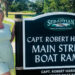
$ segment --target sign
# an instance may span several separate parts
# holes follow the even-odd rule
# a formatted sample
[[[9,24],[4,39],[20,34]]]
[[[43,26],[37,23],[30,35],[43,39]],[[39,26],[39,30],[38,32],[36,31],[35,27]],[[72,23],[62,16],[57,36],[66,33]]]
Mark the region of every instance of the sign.
[[[24,70],[28,70],[45,69],[49,69],[70,68],[75,68],[75,14],[73,13],[59,12],[55,12],[57,13],[48,13],[37,16],[33,18],[25,19],[23,19],[23,66]]]

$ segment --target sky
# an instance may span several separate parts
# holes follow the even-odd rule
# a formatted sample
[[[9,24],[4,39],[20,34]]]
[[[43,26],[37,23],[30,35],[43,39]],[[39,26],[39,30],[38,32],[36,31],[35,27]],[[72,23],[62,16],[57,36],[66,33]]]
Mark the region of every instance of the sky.
[[[29,1],[35,2],[35,0],[31,0]]]

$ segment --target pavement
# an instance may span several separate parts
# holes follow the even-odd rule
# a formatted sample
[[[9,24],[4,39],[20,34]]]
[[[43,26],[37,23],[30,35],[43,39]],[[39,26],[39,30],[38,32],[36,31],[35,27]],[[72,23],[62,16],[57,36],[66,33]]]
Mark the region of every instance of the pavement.
[[[7,18],[4,18],[4,20],[15,23],[15,20]]]
[[[13,53],[15,53],[15,42],[12,42],[11,44],[13,48]]]

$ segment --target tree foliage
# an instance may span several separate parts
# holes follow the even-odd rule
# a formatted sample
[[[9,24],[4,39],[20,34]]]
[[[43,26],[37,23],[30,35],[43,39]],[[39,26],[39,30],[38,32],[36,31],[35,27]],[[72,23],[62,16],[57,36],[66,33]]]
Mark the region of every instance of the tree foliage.
[[[22,10],[31,11],[35,11],[37,14],[49,12],[59,12],[57,11],[63,12],[61,11],[66,12],[75,12],[75,0],[35,0],[35,2],[31,2],[28,0],[3,0],[1,1],[5,3],[9,5],[5,7],[10,7],[9,8],[10,11],[24,11]],[[14,1],[15,1],[15,2],[14,3]],[[7,9],[8,8],[6,8],[6,9]]]
[[[38,13],[37,14],[42,12],[43,8],[43,0],[36,0],[35,5],[36,5],[36,9],[34,10]]]
[[[75,0],[44,0],[44,7],[43,12],[45,13],[46,12],[50,12],[61,11],[70,12],[74,12],[75,10],[75,3],[74,5],[75,1]]]
[[[12,11],[16,12],[26,10],[28,9],[28,7],[26,3],[21,3],[23,2],[19,3],[21,2],[14,2],[10,5],[9,10],[10,11],[14,12]]]

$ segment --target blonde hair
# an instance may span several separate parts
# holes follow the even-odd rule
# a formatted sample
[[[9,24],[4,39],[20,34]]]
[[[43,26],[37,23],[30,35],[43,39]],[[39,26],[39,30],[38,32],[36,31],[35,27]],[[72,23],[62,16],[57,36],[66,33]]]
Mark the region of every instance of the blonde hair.
[[[4,13],[2,9],[0,9],[0,14],[2,14],[2,21],[4,17]]]

